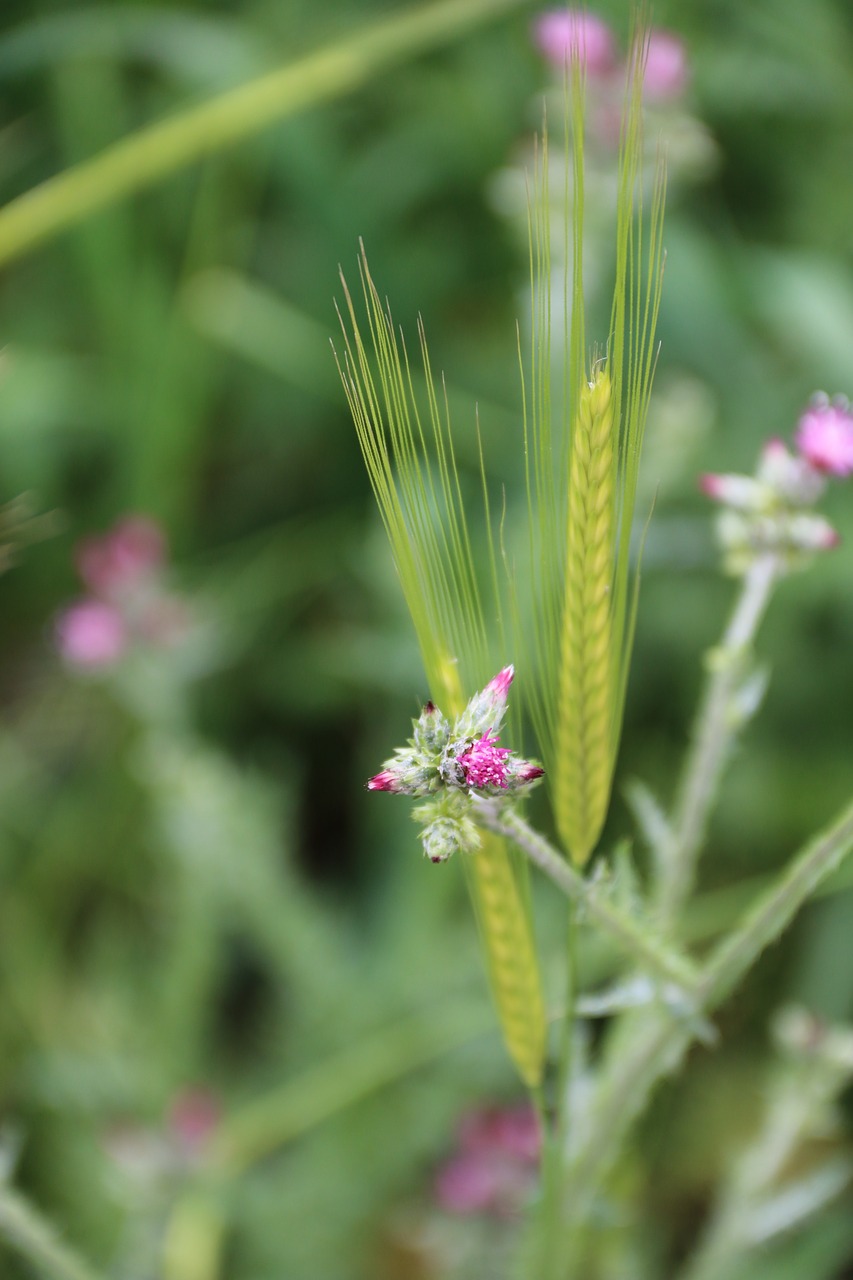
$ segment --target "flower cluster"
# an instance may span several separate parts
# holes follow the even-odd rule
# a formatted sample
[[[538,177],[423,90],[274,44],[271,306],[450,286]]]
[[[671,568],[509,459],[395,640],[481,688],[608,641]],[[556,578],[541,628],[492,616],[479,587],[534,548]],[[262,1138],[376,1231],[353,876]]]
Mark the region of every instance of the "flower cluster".
[[[370,778],[366,788],[428,799],[413,812],[414,819],[421,824],[424,853],[434,862],[443,862],[457,849],[472,851],[479,846],[479,837],[471,815],[472,797],[491,797],[523,793],[545,773],[538,764],[519,758],[510,749],[499,745],[498,734],[505,714],[509,689],[514,675],[512,665],[501,670],[484,689],[475,695],[452,724],[430,701],[414,724],[413,736],[405,747],[398,748],[379,773]]]
[[[583,10],[555,9],[541,14],[534,26],[534,41],[548,62],[561,72],[574,61],[581,64],[590,83],[624,83],[624,65],[617,59],[615,38],[608,24],[597,15]],[[677,99],[683,95],[689,81],[689,67],[685,48],[681,40],[669,31],[654,28],[649,32],[644,61],[643,94],[646,101],[661,102]]]
[[[700,489],[724,508],[718,521],[718,536],[724,551],[726,568],[733,574],[744,574],[759,555],[775,555],[783,567],[791,570],[806,562],[813,553],[837,546],[839,536],[830,523],[810,509],[824,491],[829,476],[845,477],[853,473],[853,415],[848,401],[841,396],[831,401],[825,394],[817,394],[799,419],[792,451],[781,439],[771,439],[762,450],[755,476],[732,474],[706,474],[700,478]]]
[[[56,623],[57,644],[64,659],[75,668],[95,671],[110,668],[121,660],[135,640],[168,647],[184,634],[188,620],[184,603],[164,591],[162,577],[166,561],[166,541],[160,526],[146,517],[133,515],[120,520],[105,534],[84,539],[75,550],[75,565],[88,594],[62,611]]]

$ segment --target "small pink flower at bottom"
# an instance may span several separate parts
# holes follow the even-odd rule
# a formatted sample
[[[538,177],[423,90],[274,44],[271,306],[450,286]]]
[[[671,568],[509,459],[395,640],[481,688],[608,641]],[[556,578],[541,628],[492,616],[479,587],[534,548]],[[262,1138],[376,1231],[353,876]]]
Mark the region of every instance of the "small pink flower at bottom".
[[[689,67],[684,43],[674,34],[662,29],[652,29],[649,34],[643,86],[644,97],[651,101],[666,101],[680,96],[686,88],[689,77]]]
[[[484,789],[490,787],[506,789],[508,780],[505,758],[511,754],[510,749],[499,747],[497,743],[498,739],[489,731],[471,745],[466,752],[459,757],[459,763],[462,768],[467,785],[476,789]]]
[[[61,614],[56,625],[56,638],[58,647],[64,659],[72,665],[93,670],[113,666],[123,655],[128,645],[128,635],[125,623],[120,613],[112,605],[96,600],[85,600],[72,605]]]
[[[556,9],[544,13],[534,24],[534,39],[539,49],[550,62],[562,70],[574,60],[584,65],[587,73],[593,77],[605,74],[612,68],[614,61],[614,41],[609,27],[601,18],[580,10]]]
[[[815,399],[799,420],[795,441],[800,454],[817,470],[842,477],[853,474],[853,417],[848,402],[841,398],[831,402],[824,395]]]
[[[508,1108],[489,1107],[472,1111],[463,1117],[459,1127],[457,1150],[439,1170],[435,1184],[436,1198],[446,1211],[460,1215],[487,1213],[501,1218],[517,1213],[533,1190],[541,1146],[539,1126],[533,1109],[527,1106]]]

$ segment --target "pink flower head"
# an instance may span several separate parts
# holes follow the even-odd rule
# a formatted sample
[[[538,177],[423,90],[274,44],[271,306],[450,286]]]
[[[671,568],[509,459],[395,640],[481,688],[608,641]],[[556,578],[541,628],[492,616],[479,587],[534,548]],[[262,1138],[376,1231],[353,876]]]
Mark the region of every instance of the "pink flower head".
[[[399,792],[397,775],[389,769],[384,769],[369,779],[366,785],[368,790],[376,791]]]
[[[221,1121],[222,1109],[218,1097],[210,1090],[198,1086],[180,1091],[173,1100],[169,1110],[169,1131],[185,1155],[192,1158],[203,1154]]]
[[[532,1190],[541,1144],[538,1124],[532,1108],[521,1106],[510,1108],[487,1108],[470,1112],[460,1123],[457,1152],[439,1170],[435,1185],[437,1199],[444,1209],[454,1214],[465,1215],[486,1212],[503,1217],[518,1210]]]
[[[801,455],[818,471],[844,477],[853,473],[853,414],[846,399],[840,398],[830,402],[828,398],[822,395],[815,398],[799,420],[795,441]]]
[[[67,662],[76,667],[94,670],[114,665],[122,656],[128,644],[127,628],[121,614],[110,604],[96,600],[84,600],[70,606],[60,615],[56,625],[56,637],[58,648]]]
[[[484,789],[490,787],[506,789],[508,780],[505,757],[511,754],[510,749],[499,747],[497,738],[489,730],[481,738],[477,739],[459,759],[467,785],[476,789]]]
[[[78,571],[85,585],[95,594],[105,598],[112,598],[135,586],[139,581],[157,572],[163,565],[166,553],[165,537],[160,527],[152,520],[143,516],[128,516],[118,522],[105,535],[86,538],[77,547],[75,558]]]
[[[490,1107],[470,1112],[463,1117],[459,1127],[459,1144],[461,1149],[469,1153],[481,1153],[502,1154],[533,1165],[537,1163],[541,1148],[541,1131],[535,1111],[531,1106],[524,1104],[511,1107]]]
[[[589,76],[598,77],[607,74],[614,64],[614,41],[610,29],[602,19],[583,10],[555,9],[543,13],[533,26],[535,43],[549,62],[562,69],[576,61],[582,64]]]
[[[652,101],[667,101],[678,97],[685,91],[689,78],[689,67],[685,46],[679,37],[663,29],[652,29],[649,33],[643,85],[643,93],[646,99]]]

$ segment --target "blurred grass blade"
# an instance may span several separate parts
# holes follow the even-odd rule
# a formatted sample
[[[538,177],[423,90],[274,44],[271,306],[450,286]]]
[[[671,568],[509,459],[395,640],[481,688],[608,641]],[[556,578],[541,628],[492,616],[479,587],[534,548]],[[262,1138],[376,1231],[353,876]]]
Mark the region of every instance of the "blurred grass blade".
[[[524,0],[443,0],[384,20],[290,64],[134,134],[89,160],[43,183],[0,209],[0,264],[16,258],[67,227],[128,194],[144,189],[205,155],[223,149],[294,113],[361,86],[382,70],[452,40],[477,25],[523,5]]]
[[[0,1183],[0,1237],[30,1262],[35,1273],[51,1280],[99,1280],[99,1275],[60,1239],[53,1226],[22,1197],[5,1184]]]

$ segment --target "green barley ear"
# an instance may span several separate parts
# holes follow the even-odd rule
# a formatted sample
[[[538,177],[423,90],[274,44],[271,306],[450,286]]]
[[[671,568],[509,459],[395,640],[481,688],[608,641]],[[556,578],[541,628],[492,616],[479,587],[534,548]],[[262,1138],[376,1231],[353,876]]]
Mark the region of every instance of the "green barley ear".
[[[662,281],[662,229],[665,181],[662,162],[657,164],[649,215],[644,217],[642,187],[642,79],[647,41],[641,31],[633,41],[618,161],[614,285],[610,327],[602,360],[593,361],[587,349],[584,289],[584,91],[582,70],[575,64],[568,72],[565,120],[567,140],[563,197],[570,212],[570,231],[563,245],[552,246],[551,204],[557,186],[549,173],[548,138],[543,138],[531,203],[531,274],[534,314],[530,375],[525,397],[525,435],[528,448],[527,487],[530,515],[530,572],[536,607],[531,645],[540,679],[531,707],[551,783],[556,823],[563,844],[577,865],[584,865],[594,849],[606,817],[620,735],[635,618],[638,578],[631,568],[631,538],[638,469],[655,361],[655,332]],[[563,333],[561,359],[555,361],[552,328],[560,312],[553,297],[552,250],[563,253]]]
[[[496,572],[490,574],[488,616],[497,618],[496,636],[488,635],[458,474],[443,388],[434,384],[424,334],[420,328],[420,369],[411,368],[405,346],[375,286],[362,247],[360,269],[367,328],[363,335],[357,311],[345,281],[344,349],[338,363],[363,456],[389,540],[400,582],[416,631],[431,697],[448,716],[457,716],[466,705],[465,688],[470,692],[506,660],[506,652],[491,654],[490,648],[504,648],[501,605]],[[465,857],[494,999],[508,1052],[526,1084],[534,1089],[542,1079],[547,1025],[529,907],[518,883],[505,841],[485,833],[479,850]]]
[[[561,643],[555,750],[559,766],[554,782],[555,817],[559,834],[576,862],[583,864],[594,847],[606,814],[612,770],[611,735],[614,695],[612,666],[613,632],[611,585],[613,576],[615,511],[614,490],[614,412],[611,380],[606,370],[599,370],[580,391],[578,408],[572,432],[566,574]]]

